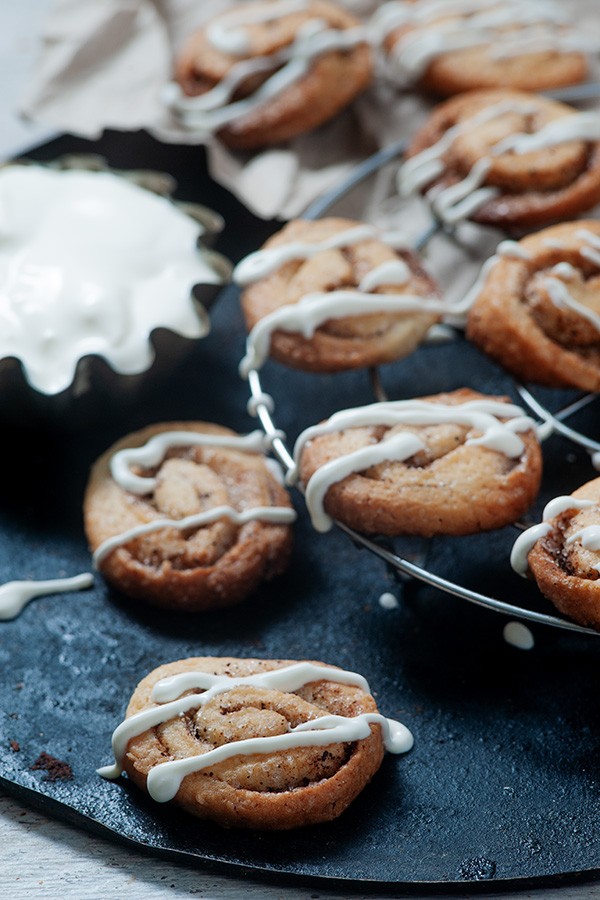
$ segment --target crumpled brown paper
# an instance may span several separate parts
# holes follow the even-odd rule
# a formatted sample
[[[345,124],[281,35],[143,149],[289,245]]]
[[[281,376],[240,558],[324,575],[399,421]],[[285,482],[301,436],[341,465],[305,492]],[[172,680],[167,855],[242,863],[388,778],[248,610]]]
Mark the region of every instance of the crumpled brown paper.
[[[199,137],[179,127],[162,104],[159,94],[171,76],[173,59],[184,41],[201,23],[231,5],[231,0],[104,0],[100,3],[83,3],[79,0],[54,0],[43,29],[40,57],[21,107],[25,115],[59,129],[95,139],[106,128],[129,130],[145,129],[163,141],[182,143],[198,143]],[[420,101],[391,95],[377,87],[321,129],[278,147],[251,154],[233,153],[214,139],[207,143],[210,170],[213,177],[237,195],[253,211],[263,217],[289,218],[301,213],[312,200],[339,181],[350,168],[375,149],[409,128],[406,110],[421,106]],[[390,99],[393,109],[382,114]]]
[[[161,90],[171,77],[173,60],[185,39],[205,21],[233,4],[231,0],[102,0],[94,3],[77,0],[54,0],[45,23],[40,57],[21,109],[27,116],[61,130],[94,138],[107,128],[128,130],[145,129],[163,141],[182,143],[199,143],[199,137],[179,127],[160,101]],[[432,103],[415,95],[401,94],[385,84],[377,84],[333,121],[284,145],[252,154],[234,153],[212,138],[207,143],[209,166],[213,178],[227,187],[254,212],[263,217],[291,218],[303,212],[313,199],[338,182],[357,163],[375,149],[410,133],[421,122]],[[597,0],[568,0],[579,18],[598,22]],[[360,11],[377,4],[375,0],[342,0],[351,10]]]

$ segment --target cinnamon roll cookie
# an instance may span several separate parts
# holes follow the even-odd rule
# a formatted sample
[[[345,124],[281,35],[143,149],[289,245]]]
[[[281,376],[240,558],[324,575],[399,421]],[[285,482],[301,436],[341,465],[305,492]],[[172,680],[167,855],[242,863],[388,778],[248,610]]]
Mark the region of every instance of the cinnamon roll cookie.
[[[191,814],[227,826],[272,830],[285,829],[328,821],[340,815],[371,779],[381,764],[385,748],[395,753],[405,752],[412,747],[412,736],[402,724],[380,716],[366,680],[360,675],[320,663],[279,660],[204,658],[183,659],[157,668],[140,682],[129,704],[124,722],[115,730],[112,743],[117,764],[98,770],[103,777],[116,778],[124,769],[133,782],[159,802],[173,801]]]
[[[282,363],[308,371],[331,372],[389,362],[410,354],[447,307],[441,301],[439,287],[423,269],[416,255],[407,248],[405,238],[395,233],[383,234],[372,226],[341,218],[328,218],[317,221],[294,220],[267,242],[262,250],[247,257],[235,269],[234,280],[246,288],[242,297],[242,306],[250,334],[240,372],[245,376],[251,368],[259,368],[269,354]]]
[[[537,92],[585,81],[588,68],[586,52],[598,49],[590,35],[574,24],[572,11],[563,4],[545,0],[468,0],[449,3],[421,0],[410,2],[392,1],[379,8],[370,25],[372,41],[384,49],[386,73],[402,86],[417,84],[427,90],[446,96],[481,88],[507,87]]]
[[[466,388],[452,392],[413,400],[385,402],[339,412],[326,421],[303,432],[298,439],[294,453],[300,480],[305,487],[307,505],[316,530],[327,531],[335,518],[358,531],[388,535],[463,535],[500,527],[515,521],[527,510],[537,494],[541,476],[541,453],[533,421],[505,398],[486,396]]]
[[[372,80],[372,62],[364,27],[353,15],[328,0],[257,0],[234,6],[211,21],[190,38],[176,63],[175,84],[169,86],[165,100],[185,126],[199,132],[214,133],[231,148],[251,149],[285,141],[315,128],[331,118],[354,99]]]
[[[467,336],[485,352],[522,380],[558,387],[571,387],[594,391],[600,390],[600,221],[588,220],[557,225],[525,238],[515,245],[513,253],[495,258],[487,268],[476,291],[468,321]]]
[[[540,96],[512,90],[473,91],[453,98],[437,107],[412,141],[398,176],[399,191],[404,195],[419,191],[425,192],[434,213],[442,221],[450,225],[468,217],[481,224],[520,228],[545,224],[575,216],[600,202],[600,111],[578,112],[566,105]]]
[[[155,424],[122,439],[101,456],[92,469],[84,501],[85,528],[95,564],[109,582],[124,593],[155,605],[183,611],[198,611],[228,606],[245,598],[265,579],[269,579],[285,570],[291,547],[291,523],[295,516],[287,493],[269,468],[262,453],[264,438],[258,431],[242,437],[225,428],[201,422]]]
[[[511,556],[511,565],[518,574],[532,576],[543,594],[563,613],[581,624],[600,630],[600,478],[596,478],[574,491],[572,495],[555,498],[545,507],[542,522],[524,532],[515,543]]]

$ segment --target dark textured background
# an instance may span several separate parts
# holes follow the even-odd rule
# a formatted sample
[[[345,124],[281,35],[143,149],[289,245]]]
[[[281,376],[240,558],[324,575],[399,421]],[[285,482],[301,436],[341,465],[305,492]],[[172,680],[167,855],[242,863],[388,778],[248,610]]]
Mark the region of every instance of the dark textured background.
[[[191,861],[232,864],[262,870],[263,875],[359,879],[385,884],[530,879],[600,869],[597,829],[600,790],[598,658],[600,643],[595,639],[536,627],[534,651],[521,652],[502,641],[504,618],[419,585],[392,585],[383,565],[335,531],[322,537],[313,532],[301,511],[291,571],[237,609],[190,619],[149,610],[110,591],[99,576],[91,592],[38,599],[16,621],[0,624],[0,784],[53,814]],[[318,658],[365,674],[385,714],[402,720],[415,732],[415,749],[405,757],[388,756],[373,782],[338,822],[285,834],[241,834],[194,820],[173,808],[155,805],[126,782],[107,783],[94,774],[97,767],[110,761],[110,737],[138,680],[158,664],[190,655]],[[81,499],[90,463],[117,437],[144,424],[177,417],[213,420],[246,432],[255,426],[245,413],[247,387],[235,375],[244,337],[234,289],[226,290],[215,308],[212,333],[160,388],[129,409],[119,408],[106,397],[104,417],[93,422],[77,413],[62,421],[38,425],[31,418],[3,426],[3,476],[0,486],[0,580],[53,577],[89,570],[90,560],[82,530]],[[161,168],[177,176],[181,198],[207,203],[223,212],[228,225],[216,248],[236,259],[260,244],[274,226],[256,220],[223,190],[207,181],[202,154],[195,148],[164,147],[143,135],[108,134],[97,144],[63,137],[32,155],[47,160],[68,151],[102,151],[112,166]],[[511,573],[506,561],[515,532],[509,529],[484,536],[431,541],[427,563],[433,570],[510,601],[548,608],[532,587]],[[472,348],[463,343],[424,349],[383,372],[390,395],[400,398],[468,385],[494,392],[510,391],[510,383]],[[293,438],[300,429],[339,408],[372,400],[365,373],[324,378],[292,372],[271,364],[265,368],[264,385],[277,399],[276,421]],[[594,476],[588,457],[559,438],[547,442],[544,498],[569,490]],[[71,763],[74,780],[51,782],[30,767],[42,750]],[[382,610],[377,597],[390,587],[402,601],[397,610]],[[580,415],[578,422],[594,430],[593,410]]]

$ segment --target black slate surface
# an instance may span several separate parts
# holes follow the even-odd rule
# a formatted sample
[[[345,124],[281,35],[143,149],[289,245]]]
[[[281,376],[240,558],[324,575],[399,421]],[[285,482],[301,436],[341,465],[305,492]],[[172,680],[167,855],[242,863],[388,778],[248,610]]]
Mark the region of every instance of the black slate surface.
[[[504,618],[422,586],[393,583],[382,564],[336,531],[323,536],[313,533],[296,495],[299,518],[294,558],[289,573],[234,610],[189,619],[151,610],[109,591],[99,576],[92,591],[35,600],[16,621],[0,624],[0,785],[55,815],[190,863],[240,866],[263,878],[322,878],[385,885],[503,885],[600,869],[597,825],[600,802],[599,640],[537,627],[535,650],[524,653],[503,642]],[[123,779],[109,784],[94,774],[97,767],[110,761],[110,737],[138,680],[158,664],[190,655],[318,658],[365,674],[384,714],[403,720],[415,734],[415,749],[405,757],[387,757],[375,780],[337,822],[282,835],[229,832],[148,800]],[[81,499],[90,463],[117,437],[146,423],[183,417],[214,420],[246,432],[254,426],[245,411],[248,390],[235,374],[244,336],[234,289],[227,289],[215,307],[212,333],[160,388],[131,410],[110,408],[101,422],[24,422],[3,427],[3,476],[0,488],[0,579],[47,578],[89,570],[90,562],[82,529]],[[206,177],[202,154],[195,148],[164,147],[143,135],[108,134],[97,144],[63,137],[32,155],[47,160],[67,151],[101,151],[113,166],[165,168],[178,178],[180,197],[216,206],[229,222],[217,248],[236,259],[261,243],[274,225],[258,221]],[[466,539],[436,539],[428,546],[427,563],[433,570],[500,598],[549,610],[534,589],[509,571],[506,559],[516,532],[511,529]],[[512,384],[474,349],[462,343],[425,349],[382,373],[390,395],[400,398],[468,385],[492,392],[510,392]],[[336,409],[372,400],[365,373],[319,378],[267,365],[263,385],[277,398],[277,423],[291,435]],[[547,442],[544,500],[594,476],[587,454],[554,437]],[[70,763],[74,778],[52,782],[31,767],[42,751]],[[401,600],[398,610],[381,609],[377,597],[390,587]],[[590,408],[576,420],[593,432],[597,418]]]

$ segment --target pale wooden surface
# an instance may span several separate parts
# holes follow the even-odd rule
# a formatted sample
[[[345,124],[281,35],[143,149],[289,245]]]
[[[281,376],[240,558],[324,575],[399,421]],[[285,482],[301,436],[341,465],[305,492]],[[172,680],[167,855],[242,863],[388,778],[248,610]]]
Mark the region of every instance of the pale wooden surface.
[[[5,796],[0,796],[0,897],[21,898],[38,896],[82,900],[103,897],[124,897],[128,900],[149,900],[153,898],[195,896],[207,900],[309,900],[340,900],[350,896],[348,891],[326,891],[317,886],[304,888],[274,886],[233,876],[216,875],[199,869],[177,866],[110,843],[54,820],[49,819]],[[578,886],[503,894],[485,894],[486,900],[523,900],[534,897],[544,900],[599,900],[600,883],[585,883]],[[352,893],[353,900],[382,900],[383,894]],[[470,900],[474,893],[452,894],[453,900]],[[404,900],[416,900],[415,895],[402,893]],[[428,895],[431,900],[441,900],[442,894]]]
[[[316,886],[305,888],[272,886],[233,875],[215,875],[199,869],[174,865],[108,842],[41,815],[10,798],[0,795],[0,898],[51,897],[72,898],[125,897],[129,900],[179,896],[196,896],[209,900],[335,900],[348,896],[348,891],[325,891]],[[0,95],[0,156],[5,158],[48,136],[46,129],[30,127],[18,121],[14,113],[18,91],[27,66],[35,51],[36,26],[49,0],[0,0],[0,73],[3,89]],[[600,883],[589,882],[575,887],[510,893],[510,900],[524,900],[534,895],[545,900],[569,900],[600,899]],[[466,900],[474,894],[467,892],[453,895],[456,900]],[[356,900],[368,895],[352,893]],[[488,898],[508,896],[485,894]],[[377,900],[377,895],[369,894],[371,900]],[[409,900],[411,894],[402,894]]]
[[[339,900],[349,896],[348,891],[325,891],[317,886],[306,888],[272,886],[233,876],[214,875],[201,870],[178,866],[126,849],[45,817],[0,794],[0,897],[20,898],[39,896],[69,898],[125,897],[129,900],[142,900],[165,897],[194,896],[209,900],[320,900]],[[534,896],[542,900],[599,900],[600,883],[585,883],[578,886],[503,894],[486,894],[487,900],[525,900]],[[354,900],[376,900],[385,895],[353,893]],[[453,900],[466,900],[475,896],[470,892],[453,894]],[[407,900],[416,900],[415,895],[401,894]],[[433,900],[440,900],[442,895],[427,895]]]

